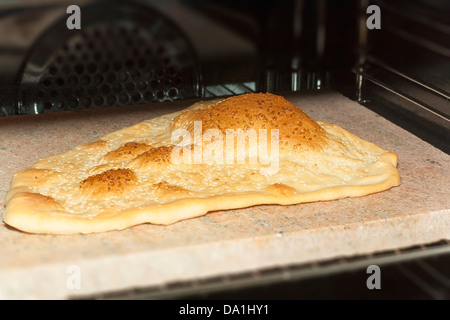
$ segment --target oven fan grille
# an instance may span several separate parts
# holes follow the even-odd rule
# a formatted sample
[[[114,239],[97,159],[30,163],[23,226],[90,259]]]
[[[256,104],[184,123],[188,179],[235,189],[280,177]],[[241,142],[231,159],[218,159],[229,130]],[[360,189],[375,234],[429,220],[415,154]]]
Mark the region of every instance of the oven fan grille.
[[[199,92],[198,73],[195,53],[184,35],[169,21],[155,12],[151,12],[150,17],[145,18],[127,15],[114,18],[107,14],[108,18],[84,27],[80,30],[73,31],[59,25],[53,26],[51,31],[45,34],[33,48],[23,70],[17,104],[19,114],[40,113],[55,111],[150,103],[197,97]],[[91,21],[98,21],[98,10],[91,11]],[[121,10],[116,7],[108,7],[112,10]],[[65,32],[58,32],[62,27]]]

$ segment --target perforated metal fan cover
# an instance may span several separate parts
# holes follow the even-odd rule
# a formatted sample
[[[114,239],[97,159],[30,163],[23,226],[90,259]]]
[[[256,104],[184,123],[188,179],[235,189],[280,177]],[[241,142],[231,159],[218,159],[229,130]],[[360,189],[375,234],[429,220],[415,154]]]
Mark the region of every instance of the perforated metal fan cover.
[[[160,102],[193,97],[197,97],[199,92],[199,76],[194,50],[182,32],[169,20],[150,8],[132,4],[119,2],[113,5],[108,1],[109,5],[102,4],[82,9],[82,30],[68,30],[65,18],[52,26],[32,47],[23,67],[23,72],[19,78],[19,88],[17,96],[17,105],[18,113],[40,113],[52,111],[147,103],[156,101]]]

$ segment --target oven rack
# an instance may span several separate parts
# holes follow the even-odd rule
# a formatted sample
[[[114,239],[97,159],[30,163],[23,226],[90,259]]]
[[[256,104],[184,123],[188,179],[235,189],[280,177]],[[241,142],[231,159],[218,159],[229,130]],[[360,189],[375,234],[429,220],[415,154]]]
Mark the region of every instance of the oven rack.
[[[352,71],[356,78],[356,93],[346,92],[350,97],[389,120],[445,152],[450,153],[450,88],[448,80],[450,51],[449,43],[446,39],[450,33],[450,24],[440,12],[429,12],[426,6],[411,5],[405,7],[405,0],[393,3],[381,0],[370,1],[384,9],[381,29],[368,31],[365,25],[366,16],[365,10],[361,10],[360,16],[358,50],[357,62]],[[365,2],[361,9],[365,8],[369,2]]]
[[[363,69],[354,68],[354,72],[357,76],[357,80],[359,84],[356,101],[372,110],[410,132],[445,152],[450,152],[450,112],[450,94],[440,91],[424,83],[410,77],[375,58],[369,56]]]
[[[74,296],[70,299],[101,299],[110,300],[120,299],[147,300],[170,299],[283,299],[317,299],[391,298],[400,299],[405,298],[422,299],[445,300],[450,298],[450,270],[444,267],[449,265],[450,257],[450,240],[442,240],[437,242],[412,246],[406,248],[312,262],[308,263],[287,265],[232,274],[226,274],[213,277],[166,283],[162,285],[130,289],[122,291],[100,293],[89,296]],[[371,265],[376,265],[380,267],[382,288],[378,290],[369,290],[366,285],[366,281],[369,275],[366,268]],[[317,285],[315,281],[320,281],[322,285]]]

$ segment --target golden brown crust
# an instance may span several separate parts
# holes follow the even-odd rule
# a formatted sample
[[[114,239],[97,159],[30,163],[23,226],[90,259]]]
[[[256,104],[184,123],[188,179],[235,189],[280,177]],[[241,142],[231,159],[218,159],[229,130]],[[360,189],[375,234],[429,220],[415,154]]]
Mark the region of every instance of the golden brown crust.
[[[273,195],[277,195],[284,198],[291,198],[296,194],[296,190],[295,189],[284,184],[278,183],[276,183],[266,187],[265,191]]]
[[[194,133],[194,121],[201,121],[203,132],[209,129],[218,129],[225,135],[227,128],[232,130],[239,129],[246,131],[252,128],[258,132],[261,129],[275,129],[279,130],[280,145],[281,150],[290,151],[296,151],[316,149],[322,144],[326,137],[324,130],[312,119],[299,108],[291,103],[283,97],[268,93],[264,94],[260,93],[252,93],[229,98],[207,107],[195,110],[190,110],[183,112],[170,123],[173,129],[180,128],[184,128]]]
[[[110,134],[93,143],[79,146],[63,154],[42,159],[30,168],[15,174],[6,198],[6,208],[3,218],[6,223],[25,232],[62,234],[99,232],[124,229],[142,223],[169,224],[182,220],[200,216],[212,211],[239,208],[262,204],[274,204],[287,205],[365,195],[386,190],[400,183],[396,155],[358,137],[336,125],[313,120],[297,107],[291,104],[281,97],[269,94],[251,94],[231,98],[212,104],[201,102],[186,110],[146,121]],[[207,164],[203,163],[173,164],[171,158],[174,148],[170,132],[179,128],[192,130],[193,121],[202,121],[203,132],[209,129],[218,129],[222,132],[227,129],[280,129],[280,154],[279,171],[275,174],[265,174],[260,171],[261,164]],[[194,145],[188,145],[183,151],[194,153]],[[203,144],[200,151],[206,151]]]
[[[154,188],[161,192],[176,192],[187,191],[186,189],[177,185],[173,185],[164,181],[153,185]]]
[[[116,149],[109,152],[101,159],[105,162],[128,161],[143,153],[152,148],[148,144],[132,142],[128,142]]]
[[[104,140],[100,139],[89,144],[81,145],[77,148],[93,151],[100,151],[104,149],[108,146],[108,142]]]
[[[123,194],[132,186],[137,182],[137,176],[132,170],[128,169],[111,169],[96,175],[90,176],[79,183],[79,188],[86,194],[92,197],[97,197],[103,194]]]
[[[156,168],[161,169],[171,164],[171,157],[172,151],[174,146],[163,146],[159,147],[155,147],[139,155],[131,161],[129,162],[128,167],[133,168],[140,170],[151,170]]]

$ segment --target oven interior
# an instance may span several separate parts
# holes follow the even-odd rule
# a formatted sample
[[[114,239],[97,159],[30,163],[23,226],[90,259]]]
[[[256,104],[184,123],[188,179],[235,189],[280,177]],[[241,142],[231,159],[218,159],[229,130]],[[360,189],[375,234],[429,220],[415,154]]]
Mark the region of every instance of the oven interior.
[[[75,3],[62,1],[15,1],[0,5],[0,116],[16,116],[61,111],[157,103],[158,108],[164,108],[164,103],[177,100],[197,100],[228,96],[251,92],[301,92],[309,90],[335,90],[356,101],[445,152],[450,151],[450,42],[449,3],[443,0],[425,1],[350,0],[346,1],[319,0],[255,1],[218,0],[124,1],[86,1],[77,1],[81,12],[81,29],[69,29],[67,7]],[[448,284],[449,242],[442,242],[354,258],[291,266],[191,282],[174,283],[164,287],[104,294],[93,298],[317,298],[449,298]],[[369,264],[386,265],[386,279],[397,283],[398,291],[368,295],[368,291],[361,292],[349,285],[356,277],[366,277],[363,267]],[[368,29],[371,13],[366,9],[374,5],[381,9],[379,28]]]

